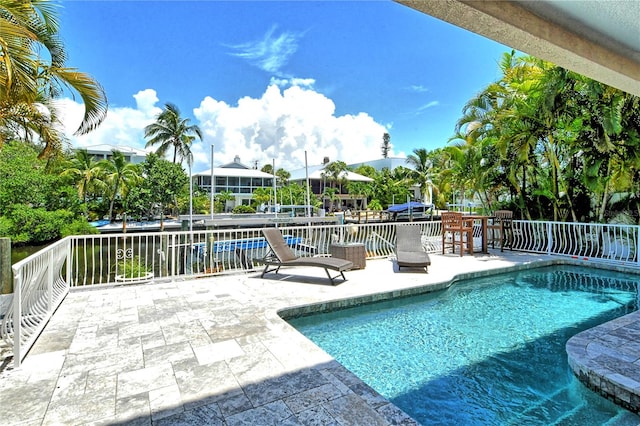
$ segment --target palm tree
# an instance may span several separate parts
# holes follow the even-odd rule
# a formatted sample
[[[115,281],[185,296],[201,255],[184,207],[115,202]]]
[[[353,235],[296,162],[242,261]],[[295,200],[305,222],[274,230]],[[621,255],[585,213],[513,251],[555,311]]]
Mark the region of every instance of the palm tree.
[[[67,176],[71,178],[77,186],[79,198],[86,204],[87,199],[87,193],[96,188],[104,188],[105,186],[101,179],[102,169],[97,161],[95,161],[94,156],[88,153],[86,149],[79,149],[75,151],[75,156],[67,162],[66,168],[61,174],[61,176]]]
[[[85,114],[76,134],[85,134],[96,128],[105,118],[107,110],[107,100],[103,88],[88,75],[66,66],[66,54],[63,43],[58,36],[59,25],[55,11],[57,5],[48,0],[0,0],[0,43],[2,53],[0,71],[0,127],[3,131],[0,147],[6,137],[19,137],[27,140],[34,135],[38,136],[45,145],[40,157],[47,157],[58,152],[62,146],[62,135],[56,128],[58,121],[55,107],[51,101],[60,96],[68,89],[80,95],[85,105]]]
[[[179,158],[186,161],[190,166],[192,163],[192,157],[191,146],[196,137],[202,141],[202,133],[200,128],[196,125],[189,125],[189,118],[181,118],[179,109],[174,104],[166,103],[164,109],[156,118],[156,122],[145,127],[145,138],[149,138],[146,144],[146,148],[155,145],[159,145],[156,152],[159,156],[163,157],[169,149],[173,149],[173,164]]]
[[[383,158],[388,158],[388,154],[391,149],[390,137],[389,133],[384,132],[383,137],[383,142],[381,146],[382,154]]]
[[[431,172],[432,162],[429,156],[429,152],[424,148],[418,148],[413,150],[413,154],[409,155],[406,160],[406,163],[414,167],[413,175],[413,181],[419,185],[423,201],[427,201],[427,192],[429,184],[431,180]]]
[[[327,178],[331,182],[333,187],[338,185],[342,186],[342,185],[346,180],[346,172],[348,171],[346,163],[342,161],[335,161],[329,163],[325,166],[321,175]],[[341,187],[339,192],[341,194]]]
[[[109,212],[109,220],[113,220],[113,211],[116,198],[119,196],[124,200],[125,199],[129,189],[139,183],[141,179],[139,166],[126,161],[124,154],[119,151],[113,150],[111,159],[104,160],[99,163],[103,171],[105,180],[109,185],[111,198]],[[125,213],[125,222],[126,220],[126,211]]]

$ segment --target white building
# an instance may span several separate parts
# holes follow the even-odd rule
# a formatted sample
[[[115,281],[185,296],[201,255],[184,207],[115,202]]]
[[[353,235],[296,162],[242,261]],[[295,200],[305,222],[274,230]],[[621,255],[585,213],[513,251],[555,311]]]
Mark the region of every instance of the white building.
[[[93,155],[95,160],[98,161],[105,159],[111,159],[113,151],[119,151],[123,153],[126,161],[135,164],[141,163],[146,159],[146,155],[152,151],[125,146],[105,144],[93,145],[95,146],[80,147],[77,149],[85,149],[89,154]]]
[[[271,188],[273,184],[274,175],[246,166],[240,162],[240,158],[236,156],[233,162],[218,167],[214,167],[213,171],[214,183],[214,193],[219,194],[223,192],[230,192],[235,199],[231,202],[227,203],[225,210],[229,210],[238,205],[250,205],[253,191],[258,188]],[[193,175],[193,179],[199,188],[210,193],[212,188],[211,181],[211,169]]]
[[[311,192],[316,195],[321,196],[328,184],[324,172],[325,164],[300,169],[292,171],[289,181],[294,182],[304,187],[306,185],[307,173],[309,180],[309,184]],[[336,195],[339,210],[353,209],[358,210],[365,210],[367,207],[367,200],[365,196],[349,194],[346,187],[337,187],[341,192]],[[350,171],[344,171],[341,177],[347,182],[373,182],[372,178]],[[326,210],[330,210],[332,202],[325,197],[322,198],[323,204],[322,208]]]

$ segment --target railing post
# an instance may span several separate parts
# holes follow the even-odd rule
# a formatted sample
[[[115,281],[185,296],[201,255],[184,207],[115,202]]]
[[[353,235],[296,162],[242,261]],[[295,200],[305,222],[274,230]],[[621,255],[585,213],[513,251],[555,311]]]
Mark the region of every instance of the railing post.
[[[72,276],[72,237],[68,237],[67,236],[68,245],[67,243],[66,270],[66,281],[69,288],[76,285]],[[85,244],[86,246],[86,239]],[[77,243],[76,246],[77,248]]]
[[[548,240],[547,249],[547,254],[550,255],[551,255],[552,251],[552,245],[553,247],[552,240],[552,224],[551,222],[547,222],[547,242]]]
[[[172,280],[174,277],[175,279],[176,271],[176,259],[177,255],[176,254],[177,250],[176,245],[176,235],[172,234],[170,238],[171,240],[171,253],[170,257],[171,261],[171,270],[170,268]]]
[[[21,339],[22,331],[21,327],[22,319],[22,300],[21,296],[22,288],[22,272],[14,270],[14,281],[13,285],[14,289],[13,303],[14,309],[12,321],[13,335],[13,345],[14,367],[16,368],[20,367],[22,355],[21,352]]]
[[[54,305],[53,297],[54,275],[54,251],[50,249],[48,258],[47,275],[47,312],[51,314],[53,303]]]

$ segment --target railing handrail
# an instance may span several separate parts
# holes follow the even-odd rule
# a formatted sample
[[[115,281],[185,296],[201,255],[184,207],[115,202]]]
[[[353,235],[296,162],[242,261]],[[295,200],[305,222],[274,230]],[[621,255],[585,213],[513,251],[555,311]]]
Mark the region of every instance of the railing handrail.
[[[150,279],[158,280],[210,276],[256,270],[252,260],[266,255],[267,245],[262,239],[261,228],[106,234],[67,237],[12,265],[14,276],[14,296],[0,326],[0,336],[14,347],[14,365],[19,366],[21,361],[69,290],[74,287],[118,285]],[[634,225],[513,220],[510,249],[520,251],[540,253],[640,268],[640,226]],[[283,232],[300,256],[328,255],[331,242],[365,243],[367,259],[386,257],[394,254],[395,222],[372,223],[320,224],[304,224],[282,227]],[[413,222],[420,227],[424,249],[433,254],[442,249],[440,220]],[[481,238],[477,228],[473,238]],[[125,271],[134,271],[131,276],[126,276]]]
[[[64,299],[70,288],[68,279],[69,275],[69,269],[64,267],[69,257],[71,238],[67,237],[46,247],[40,251],[11,266],[14,277],[13,284],[13,296],[0,326],[0,337],[13,347],[14,366],[18,367],[57,308]]]

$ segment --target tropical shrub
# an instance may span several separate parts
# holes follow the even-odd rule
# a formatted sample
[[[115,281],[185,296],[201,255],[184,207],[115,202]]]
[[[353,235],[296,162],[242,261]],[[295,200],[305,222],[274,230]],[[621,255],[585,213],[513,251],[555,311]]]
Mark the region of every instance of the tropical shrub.
[[[251,213],[255,213],[256,211],[255,207],[253,207],[245,205],[238,205],[233,208],[232,213],[235,214]]]

